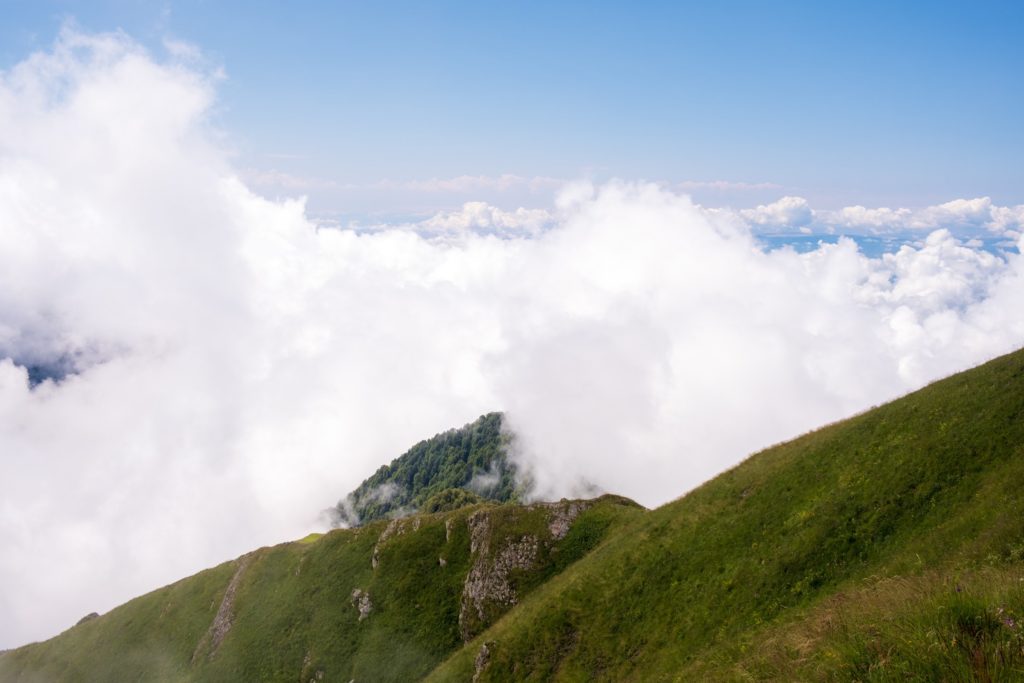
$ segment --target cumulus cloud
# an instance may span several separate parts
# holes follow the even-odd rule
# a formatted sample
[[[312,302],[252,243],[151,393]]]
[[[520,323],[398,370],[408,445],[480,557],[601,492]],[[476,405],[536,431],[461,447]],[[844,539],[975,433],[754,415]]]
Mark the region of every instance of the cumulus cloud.
[[[775,228],[784,227],[797,228],[805,226],[814,219],[814,213],[806,199],[793,196],[785,196],[775,202],[740,211],[740,215],[751,224],[757,226]]]
[[[304,535],[323,509],[416,441],[495,409],[505,409],[518,435],[516,456],[532,473],[540,497],[611,489],[651,506],[668,501],[762,446],[864,408],[1024,342],[1024,269],[1019,255],[992,256],[968,247],[949,231],[935,231],[919,246],[870,260],[848,238],[805,254],[760,249],[748,223],[730,212],[711,212],[660,186],[619,182],[569,185],[551,211],[502,211],[481,203],[436,216],[431,230],[321,230],[308,219],[302,201],[269,201],[250,190],[227,161],[207,123],[216,79],[186,50],[159,62],[122,35],[84,36],[67,31],[54,46],[0,75],[0,504],[0,648],[53,634],[81,617],[255,547]],[[749,219],[804,220],[807,206],[792,200]],[[30,366],[48,370],[30,381]]]
[[[739,211],[739,216],[754,228],[762,230],[790,230],[806,228],[812,231],[831,232],[851,231],[884,234],[915,232],[925,234],[934,230],[945,229],[955,231],[959,236],[1002,235],[1016,239],[1024,225],[1024,205],[1008,207],[995,205],[990,198],[957,199],[941,204],[917,209],[878,207],[850,206],[835,210],[813,210],[805,198],[788,196],[773,203]]]

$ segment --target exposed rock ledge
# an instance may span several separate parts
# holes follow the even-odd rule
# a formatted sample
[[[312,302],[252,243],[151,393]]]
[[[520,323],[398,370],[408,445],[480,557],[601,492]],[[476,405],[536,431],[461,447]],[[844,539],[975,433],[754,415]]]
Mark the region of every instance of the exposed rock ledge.
[[[368,617],[373,608],[369,592],[356,588],[352,592],[350,599],[351,604],[356,607],[359,613],[358,621],[362,621]]]
[[[248,553],[237,560],[238,565],[227,587],[217,612],[209,628],[197,645],[191,660],[192,664],[197,663],[204,651],[208,651],[208,657],[212,658],[230,629],[234,619],[234,604],[235,596],[243,574],[253,558],[254,553]]]
[[[541,541],[547,543],[563,539],[580,513],[593,505],[587,501],[563,501],[556,503],[538,503],[525,507],[527,511],[542,509],[548,512],[547,528],[550,538],[543,539],[531,534],[505,539],[500,548],[492,549],[492,509],[485,508],[470,514],[467,519],[470,535],[470,551],[472,563],[464,584],[459,615],[459,627],[462,638],[467,642],[489,625],[494,612],[501,613],[518,603],[518,596],[511,579],[514,570],[530,570],[536,568]]]

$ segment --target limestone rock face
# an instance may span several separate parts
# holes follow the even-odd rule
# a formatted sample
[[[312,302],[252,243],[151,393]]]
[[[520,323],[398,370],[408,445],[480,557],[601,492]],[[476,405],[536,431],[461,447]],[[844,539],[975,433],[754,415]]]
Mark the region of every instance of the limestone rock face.
[[[373,607],[369,592],[356,588],[352,592],[350,600],[351,604],[356,607],[359,613],[359,621],[366,619],[372,611]]]
[[[538,551],[538,539],[534,536],[526,536],[518,540],[508,540],[499,551],[491,555],[485,544],[472,566],[464,584],[460,613],[460,630],[464,640],[469,641],[477,632],[476,625],[488,622],[488,605],[510,607],[516,605],[518,596],[510,580],[510,572],[517,569],[528,570],[534,567]]]
[[[551,515],[548,526],[549,531],[553,540],[560,540],[565,537],[579,514],[591,506],[589,501],[563,501],[558,503],[550,503],[540,504],[551,508]]]
[[[459,618],[460,633],[466,643],[481,632],[509,608],[517,604],[518,596],[513,579],[516,571],[529,571],[538,568],[538,560],[542,547],[548,549],[566,536],[577,516],[591,505],[586,501],[563,501],[556,503],[538,503],[526,507],[528,511],[544,510],[547,514],[546,527],[547,534],[524,534],[509,536],[495,542],[493,531],[494,510],[485,508],[472,513],[466,520],[470,534],[471,565],[463,587]]]

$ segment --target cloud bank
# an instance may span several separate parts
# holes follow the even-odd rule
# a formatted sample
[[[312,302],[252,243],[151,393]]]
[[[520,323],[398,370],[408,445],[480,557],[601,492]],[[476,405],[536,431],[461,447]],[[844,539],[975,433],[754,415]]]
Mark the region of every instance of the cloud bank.
[[[217,77],[177,50],[159,61],[123,36],[64,33],[51,51],[34,55],[0,77],[0,545],[0,648],[52,635],[80,618],[257,546],[304,536],[324,508],[417,440],[501,408],[520,435],[518,455],[532,470],[543,498],[604,488],[655,506],[677,496],[758,448],[847,415],[1024,343],[1024,266],[1018,253],[997,257],[962,244],[940,214],[921,245],[869,260],[847,238],[805,254],[761,250],[750,225],[758,220],[804,220],[809,209],[798,202],[754,214],[709,210],[662,186],[620,182],[568,185],[550,210],[501,211],[480,203],[437,215],[431,225],[364,231],[319,228],[306,217],[303,202],[265,200],[239,180],[208,121]],[[994,209],[957,206],[949,210],[991,222]]]
[[[815,210],[804,197],[786,196],[774,202],[738,211],[738,215],[756,229],[764,231],[853,232],[860,234],[924,233],[941,229],[955,230],[959,236],[1005,236],[1015,240],[1024,228],[1024,205],[1008,207],[996,205],[989,197],[953,200],[942,204],[918,209],[856,206],[844,207],[838,210]]]

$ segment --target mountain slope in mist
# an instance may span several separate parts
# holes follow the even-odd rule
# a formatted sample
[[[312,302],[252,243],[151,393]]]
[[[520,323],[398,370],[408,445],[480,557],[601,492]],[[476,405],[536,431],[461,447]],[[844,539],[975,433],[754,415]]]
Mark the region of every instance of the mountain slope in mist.
[[[678,500],[641,516],[436,670],[429,680],[481,680],[753,680],[1024,680],[1024,581],[1024,350],[934,384],[891,403],[761,452]],[[480,666],[483,644],[487,644],[486,666]]]
[[[442,514],[428,514],[377,522],[258,550],[138,598],[72,628],[52,640],[0,655],[0,681],[337,681],[408,681],[422,678],[453,651],[485,629],[529,593],[587,553],[607,535],[641,510],[635,503],[612,495],[592,501],[567,501],[520,506],[481,504]]]
[[[506,448],[512,436],[502,430],[502,413],[490,413],[458,429],[453,429],[418,443],[389,465],[384,465],[329,511],[334,522],[342,526],[357,526],[374,520],[400,516],[421,510],[431,497],[450,489],[466,489],[489,501],[506,502],[517,497],[515,465],[507,458]]]
[[[433,681],[596,680],[618,681],[761,680],[1019,680],[1024,671],[1024,355],[1023,350],[939,382],[903,398],[755,455],[680,499],[650,512],[616,498],[531,505],[476,505],[451,512],[378,522],[255,552],[132,601],[48,641],[0,655],[0,680],[281,680]]]

